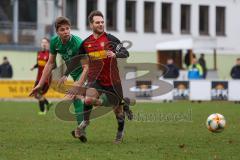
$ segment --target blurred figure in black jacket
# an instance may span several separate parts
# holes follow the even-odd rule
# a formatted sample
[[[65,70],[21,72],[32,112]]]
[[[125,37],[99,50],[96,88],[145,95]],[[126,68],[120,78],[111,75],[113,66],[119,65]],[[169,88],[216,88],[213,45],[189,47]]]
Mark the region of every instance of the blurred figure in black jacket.
[[[174,63],[173,59],[171,58],[167,59],[166,71],[165,69],[163,76],[163,77],[167,79],[174,79],[178,78],[179,74],[179,69]]]
[[[232,67],[231,72],[230,74],[233,79],[240,79],[240,58],[237,58],[236,63],[236,65]]]
[[[13,74],[12,66],[11,66],[10,62],[9,62],[7,57],[5,57],[7,56],[3,57],[3,62],[0,66],[0,78],[12,78]]]

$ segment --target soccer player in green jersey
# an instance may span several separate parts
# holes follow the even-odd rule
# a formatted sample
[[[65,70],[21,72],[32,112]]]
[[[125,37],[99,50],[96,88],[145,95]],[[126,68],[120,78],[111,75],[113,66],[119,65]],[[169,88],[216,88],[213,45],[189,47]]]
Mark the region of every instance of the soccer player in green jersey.
[[[78,37],[70,33],[71,25],[70,20],[65,17],[58,17],[55,22],[55,27],[57,35],[52,38],[50,42],[50,52],[49,59],[43,71],[43,73],[38,85],[35,86],[30,94],[31,95],[32,95],[40,89],[42,88],[45,82],[50,76],[55,64],[57,54],[60,54],[67,66],[71,58],[72,58],[78,54],[79,49],[82,42],[81,38]],[[84,69],[84,66],[81,66],[76,69],[70,73],[71,76],[75,82],[74,85],[78,86],[82,86],[85,80],[80,78],[81,76],[82,74],[86,74],[86,69]],[[81,114],[83,111],[83,104],[81,100],[80,100],[75,99],[73,103],[74,103],[75,112],[77,116],[76,116],[78,124],[82,123],[83,118],[83,114]],[[59,81],[59,85],[63,83],[67,80],[67,76],[63,76]],[[86,141],[86,139],[82,139],[80,135],[78,136],[81,141]],[[75,135],[80,134],[78,131],[76,128],[75,133],[76,131]]]

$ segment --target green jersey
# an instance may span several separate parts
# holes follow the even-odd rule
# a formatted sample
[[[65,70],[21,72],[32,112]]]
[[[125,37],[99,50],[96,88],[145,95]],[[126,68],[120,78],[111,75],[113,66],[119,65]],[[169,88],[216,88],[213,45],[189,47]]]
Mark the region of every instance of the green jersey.
[[[82,42],[82,39],[77,36],[73,35],[71,35],[71,37],[69,41],[65,44],[62,43],[62,41],[59,36],[55,36],[51,39],[50,44],[50,53],[54,55],[58,54],[57,53],[61,55],[62,58],[65,62],[66,63],[70,62],[71,58],[77,55],[79,51],[80,46]],[[70,74],[72,77],[74,81],[78,79],[82,72],[82,68],[81,66],[77,68],[72,72]]]

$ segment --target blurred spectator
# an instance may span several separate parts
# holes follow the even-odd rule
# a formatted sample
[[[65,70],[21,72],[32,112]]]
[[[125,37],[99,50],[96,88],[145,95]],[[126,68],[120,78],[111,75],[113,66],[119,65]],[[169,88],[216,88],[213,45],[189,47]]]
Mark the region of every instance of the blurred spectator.
[[[12,78],[13,74],[12,66],[11,66],[10,62],[9,62],[7,57],[5,57],[7,56],[3,57],[3,62],[0,66],[0,78]]]
[[[37,53],[37,63],[30,69],[31,71],[35,69],[36,67],[38,70],[37,77],[35,82],[34,87],[37,86],[41,79],[44,68],[46,65],[49,59],[49,44],[50,42],[48,38],[44,37],[41,41],[41,51],[40,49]],[[52,103],[49,103],[49,102],[45,96],[49,88],[51,81],[51,75],[50,78],[46,80],[42,88],[37,91],[34,93],[34,97],[38,100],[39,104],[39,106],[40,112],[37,114],[41,115],[45,115],[52,105]]]
[[[240,79],[240,58],[237,58],[236,63],[236,65],[232,67],[231,72],[230,74],[233,79]]]
[[[190,50],[188,50],[188,51],[184,58],[184,62],[187,68],[189,67],[191,63],[190,64],[191,60],[190,62],[191,57],[190,59],[191,53],[190,55]],[[193,52],[192,54],[192,58],[196,58],[196,56]]]
[[[192,59],[192,64],[189,66],[188,71],[188,79],[201,79],[203,74],[203,70],[200,64],[197,63],[197,59],[195,58]]]
[[[170,58],[167,60],[167,64],[166,66],[167,68],[164,72],[164,73],[163,77],[167,79],[167,78],[171,79],[176,78],[179,76],[179,69],[175,64],[174,66],[174,62],[172,58]]]
[[[204,54],[202,53],[200,56],[199,60],[198,61],[202,68],[203,72],[202,78],[204,78],[205,79],[207,75],[207,69],[206,62],[204,58]]]

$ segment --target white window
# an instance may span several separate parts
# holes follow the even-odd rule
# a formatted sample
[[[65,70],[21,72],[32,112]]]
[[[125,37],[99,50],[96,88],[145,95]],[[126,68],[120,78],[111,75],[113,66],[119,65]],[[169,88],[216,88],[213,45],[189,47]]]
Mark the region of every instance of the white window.
[[[126,31],[133,32],[137,31],[136,30],[136,1],[126,1],[126,11],[125,18],[126,20],[125,25]]]
[[[144,29],[145,32],[154,32],[154,2],[145,2],[144,5]]]
[[[219,36],[225,35],[225,7],[216,7],[216,35],[221,35]]]
[[[209,33],[209,7],[207,6],[200,6],[199,11],[199,31],[200,35],[208,35]]]
[[[165,33],[171,33],[171,3],[162,3],[162,26],[161,24],[162,32]]]
[[[181,5],[181,33],[184,34],[189,34],[190,32],[190,18],[191,17],[190,13],[191,15],[190,10],[190,5]]]

